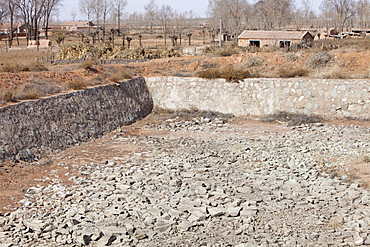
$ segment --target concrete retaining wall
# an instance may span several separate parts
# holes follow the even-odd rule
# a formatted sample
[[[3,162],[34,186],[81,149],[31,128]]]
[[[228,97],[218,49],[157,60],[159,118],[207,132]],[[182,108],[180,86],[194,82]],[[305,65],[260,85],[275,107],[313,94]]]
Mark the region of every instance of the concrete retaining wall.
[[[166,109],[195,108],[202,110],[210,110],[242,116],[254,115],[258,116],[265,115],[280,111],[285,111],[297,113],[315,114],[330,118],[352,117],[366,119],[370,119],[370,80],[335,80],[313,79],[247,79],[239,83],[229,83],[221,79],[215,80],[208,80],[196,78],[156,77],[154,78],[146,78],[155,105]]]
[[[44,153],[53,153],[67,148],[77,143],[86,141],[100,137],[104,134],[109,132],[120,126],[132,123],[152,112],[153,102],[144,79],[145,78],[137,78],[129,81],[91,88],[81,91],[77,91],[67,94],[50,97],[32,101],[25,102],[0,108],[0,161],[12,159],[31,160],[37,159]]]

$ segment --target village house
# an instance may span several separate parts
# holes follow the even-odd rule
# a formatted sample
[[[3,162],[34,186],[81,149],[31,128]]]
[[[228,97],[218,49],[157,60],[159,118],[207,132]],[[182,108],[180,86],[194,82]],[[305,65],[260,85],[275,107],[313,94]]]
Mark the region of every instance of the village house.
[[[65,22],[61,24],[61,28],[62,30],[73,31],[77,31],[88,30],[88,29],[95,26],[92,22],[84,21],[77,21],[73,22]]]
[[[242,47],[254,46],[256,47],[269,46],[273,46],[283,48],[288,48],[292,46],[302,44],[311,47],[313,43],[314,37],[312,34],[307,31],[272,31],[244,30],[238,37],[238,45]]]

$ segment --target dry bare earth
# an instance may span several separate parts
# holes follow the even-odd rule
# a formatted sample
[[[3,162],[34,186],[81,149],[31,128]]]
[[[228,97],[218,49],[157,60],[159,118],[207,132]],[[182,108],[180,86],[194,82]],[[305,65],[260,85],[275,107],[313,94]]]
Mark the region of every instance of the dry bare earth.
[[[0,90],[14,90],[18,87],[31,81],[42,80],[47,82],[59,84],[61,88],[66,88],[65,85],[72,81],[81,79],[86,80],[88,84],[93,85],[100,83],[112,83],[109,78],[120,70],[126,71],[133,76],[197,76],[198,72],[211,67],[224,67],[230,65],[237,66],[243,68],[253,69],[257,74],[263,77],[279,77],[284,69],[289,71],[300,68],[308,71],[307,76],[311,78],[369,78],[369,65],[367,59],[370,55],[369,51],[349,53],[339,52],[331,52],[333,59],[325,66],[319,67],[314,69],[308,68],[307,63],[311,56],[315,56],[315,53],[250,53],[234,55],[227,57],[201,56],[185,56],[177,58],[159,59],[141,63],[134,63],[118,65],[94,66],[95,71],[80,69],[78,64],[68,65],[56,65],[48,66],[49,71],[33,72],[0,73]],[[255,60],[259,61],[256,66],[252,64]]]

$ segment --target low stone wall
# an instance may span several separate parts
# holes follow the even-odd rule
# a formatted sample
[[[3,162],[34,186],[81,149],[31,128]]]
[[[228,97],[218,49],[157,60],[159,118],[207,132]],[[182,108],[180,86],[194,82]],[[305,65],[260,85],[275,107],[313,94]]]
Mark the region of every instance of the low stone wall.
[[[119,83],[96,87],[61,95],[21,103],[0,108],[0,161],[12,159],[21,160],[33,160],[37,159],[44,153],[53,153],[67,148],[74,144],[98,138],[120,126],[129,124],[134,122],[150,113],[153,106],[153,102],[144,79],[145,78],[137,78],[132,80]]]
[[[335,80],[313,79],[247,79],[238,83],[234,83],[226,82],[222,79],[210,80],[195,78],[163,77],[146,78],[146,79],[154,101],[154,105],[167,109],[194,108],[202,110],[207,110],[216,111],[224,113],[231,113],[237,116],[246,116],[250,115],[259,116],[266,115],[280,111],[284,111],[296,113],[313,114],[319,115],[329,118],[336,118],[349,117],[365,119],[370,119],[370,80]]]

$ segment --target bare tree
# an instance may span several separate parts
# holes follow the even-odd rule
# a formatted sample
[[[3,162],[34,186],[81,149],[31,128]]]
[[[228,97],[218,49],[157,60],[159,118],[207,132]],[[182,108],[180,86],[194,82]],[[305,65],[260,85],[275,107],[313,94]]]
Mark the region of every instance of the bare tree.
[[[213,20],[213,27],[216,28],[219,26],[220,21],[222,21],[222,30],[231,34],[235,36],[241,32],[245,28],[247,21],[247,12],[250,7],[247,0],[209,0],[208,11],[210,15]]]
[[[93,13],[93,2],[90,0],[79,0],[79,4],[80,12],[86,16],[88,20],[89,30],[89,35],[90,33],[90,28],[91,16]]]
[[[53,11],[57,10],[57,7],[60,5],[61,1],[62,0],[45,0],[44,3],[44,17],[43,15],[44,20],[45,34],[47,40],[48,38],[48,33],[50,18]]]
[[[117,19],[118,29],[121,29],[121,21],[123,9],[127,6],[127,0],[113,0],[113,7],[117,15]]]
[[[24,22],[24,23],[28,25],[28,32],[27,39],[33,38],[31,39],[37,40],[39,33],[38,31],[41,19],[44,17],[45,11],[45,6],[47,6],[46,0],[14,0],[14,5],[19,9]]]
[[[142,13],[136,12],[132,12],[134,13],[129,14],[127,18],[127,24],[132,28],[136,28],[140,29],[144,22],[144,17]]]
[[[2,22],[4,17],[8,15],[9,11],[9,7],[8,2],[4,0],[0,0],[0,23]]]
[[[167,5],[162,5],[162,6],[159,12],[159,18],[162,26],[164,37],[164,45],[167,45],[167,37],[169,25],[172,18],[173,18],[174,12],[171,6]]]
[[[303,0],[302,3],[301,7],[296,9],[292,15],[292,21],[296,28],[296,29],[309,28],[315,28],[316,26],[317,18],[312,8],[312,4],[311,0]]]
[[[110,0],[102,0],[102,7],[101,11],[103,18],[103,26],[105,29],[107,17],[108,15],[111,11],[113,7],[113,6]]]
[[[356,12],[356,1],[354,0],[323,0],[323,1],[320,6],[320,9],[324,18],[328,17],[324,15],[328,15],[332,19],[333,23],[338,30],[338,31],[342,32],[343,31],[345,26],[349,19],[355,16]]]
[[[157,11],[158,7],[154,0],[151,0],[148,4],[144,6],[145,14],[146,18],[149,22],[150,28],[150,32],[152,35],[153,31],[153,26],[157,16]]]
[[[370,21],[370,4],[369,0],[358,0],[356,7],[356,10],[357,24],[359,28],[366,29],[369,27]]]
[[[274,29],[281,28],[286,24],[290,23],[294,6],[292,0],[260,0],[253,6],[259,18],[263,23],[263,29]]]
[[[71,16],[73,21],[75,21],[78,14],[75,8],[73,8],[70,13]]]

